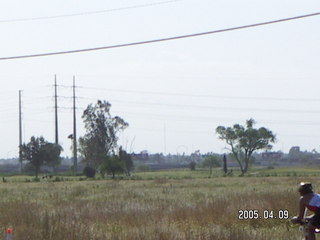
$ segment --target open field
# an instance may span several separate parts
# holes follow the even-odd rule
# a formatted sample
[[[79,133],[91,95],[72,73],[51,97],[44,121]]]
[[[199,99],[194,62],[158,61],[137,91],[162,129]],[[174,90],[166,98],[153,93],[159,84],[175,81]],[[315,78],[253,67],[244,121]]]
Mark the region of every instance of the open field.
[[[320,176],[320,167],[282,167],[280,168],[255,168],[245,175],[247,177],[303,177]],[[160,171],[141,173],[135,173],[135,177],[139,179],[145,179],[147,180],[159,178],[180,179],[206,178],[210,177],[209,170],[203,170],[191,171],[188,169],[183,170],[175,171],[167,171]],[[224,175],[221,169],[213,169],[211,177],[223,177]],[[229,177],[233,177],[240,176],[241,174],[240,170],[234,169],[232,173]]]
[[[196,173],[167,171],[169,172],[143,173],[136,174],[142,180],[100,180],[70,181],[78,179],[70,177],[69,181],[51,182],[23,182],[27,177],[7,177],[8,182],[0,184],[0,222],[3,234],[8,226],[13,228],[14,240],[38,240],[42,239],[55,240],[81,240],[124,239],[128,240],[181,239],[199,240],[214,239],[224,240],[235,239],[240,240],[289,239],[301,239],[302,234],[298,232],[298,227],[288,227],[288,219],[279,219],[281,210],[287,210],[290,217],[297,214],[298,195],[296,189],[299,181],[312,181],[317,189],[320,189],[320,179],[313,176],[313,171],[310,176],[300,177],[224,177],[208,178],[208,173]],[[244,220],[239,220],[239,210],[258,210],[262,219]],[[264,210],[273,211],[275,219],[263,219]]]

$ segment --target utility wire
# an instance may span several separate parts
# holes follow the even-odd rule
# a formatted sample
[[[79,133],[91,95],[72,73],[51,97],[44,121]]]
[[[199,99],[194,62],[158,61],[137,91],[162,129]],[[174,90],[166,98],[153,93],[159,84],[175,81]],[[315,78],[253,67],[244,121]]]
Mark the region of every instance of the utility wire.
[[[189,104],[191,105],[173,104],[160,103],[140,102],[132,102],[119,100],[115,100],[112,102],[127,104],[154,106],[167,107],[165,108],[170,107],[177,108],[181,110],[183,108],[191,108],[199,110],[202,109],[209,109],[217,111],[241,111],[268,112],[289,113],[296,113],[315,114],[319,114],[320,112],[320,111],[315,110],[311,110],[291,109],[276,109],[256,108],[249,108],[229,107],[221,107],[213,106],[195,105]]]
[[[126,117],[129,116],[133,116],[133,118],[142,119],[149,119],[162,120],[160,121],[166,120],[170,120],[182,122],[205,122],[210,123],[219,121],[224,122],[234,122],[241,121],[238,119],[224,118],[213,116],[215,117],[197,115],[199,116],[189,115],[166,114],[150,113],[141,112],[119,111],[113,111],[115,115],[120,114]],[[312,125],[319,126],[319,121],[311,121],[287,120],[262,120],[258,120],[260,124],[285,125],[305,125],[309,126]],[[128,117],[129,121],[130,123],[130,117]]]
[[[127,47],[139,45],[149,44],[159,42],[175,40],[194,37],[206,35],[219,33],[238,30],[255,27],[272,24],[289,21],[310,17],[312,17],[320,15],[320,11],[315,13],[303,15],[287,18],[270,21],[241,26],[210,31],[198,33],[183,35],[165,38],[136,42],[114,45],[98,47],[82,49],[54,52],[25,55],[6,57],[1,57],[0,60],[8,60],[26,58],[40,57],[56,55],[68,54],[85,52],[103,50],[117,48]]]
[[[179,93],[175,92],[177,93],[171,92],[173,93],[161,92],[146,91],[136,90],[114,89],[98,88],[97,88],[82,86],[76,86],[80,89],[84,89],[100,91],[113,92],[118,92],[134,94],[159,95],[167,96],[186,97],[205,98],[226,99],[247,100],[251,100],[272,101],[286,101],[307,102],[319,102],[320,98],[293,98],[273,97],[254,97],[244,96],[246,97],[240,96],[233,96],[213,95],[199,94]],[[93,98],[89,98],[92,100]]]
[[[184,134],[190,134],[213,135],[213,131],[195,131],[187,130],[189,131],[173,129],[168,129],[167,132],[167,134],[175,133]],[[130,127],[130,129],[146,132],[158,132],[163,133],[163,129],[150,129],[146,128]],[[316,138],[320,138],[320,135],[303,135],[301,134],[297,135],[285,134],[281,134],[281,136],[294,137],[299,137]],[[278,137],[278,134],[277,135]]]
[[[88,15],[102,14],[110,12],[126,10],[140,8],[149,7],[153,6],[166,4],[180,1],[184,1],[182,0],[167,0],[169,1],[164,1],[151,3],[147,4],[135,5],[126,7],[122,7],[110,9],[101,10],[97,11],[84,12],[69,14],[65,14],[50,16],[33,17],[27,18],[10,19],[4,20],[0,20],[0,23],[21,22],[28,21],[45,20],[50,19],[54,19],[70,17],[75,17],[79,16]]]
[[[115,89],[102,88],[98,88],[86,86],[75,86],[76,88],[80,89],[100,91],[107,92],[116,92],[133,94],[157,95],[169,96],[178,97],[185,97],[204,98],[227,99],[244,100],[248,100],[271,101],[276,101],[309,102],[320,102],[320,98],[295,98],[273,97],[263,97],[237,96],[217,95],[195,94],[188,93],[184,93],[172,92],[173,93],[163,92],[145,91],[137,90]],[[94,100],[94,101],[98,100],[98,97],[93,98],[87,97],[76,97],[77,99],[88,100]],[[70,89],[74,86],[65,85],[56,85],[59,87],[68,88]],[[58,96],[58,98],[67,99],[71,99],[74,97],[62,96]],[[149,103],[143,102],[143,104],[158,104],[156,103]],[[114,100],[117,102],[121,102],[123,100]],[[50,96],[41,98],[53,98]],[[134,103],[139,104],[138,102],[127,102],[130,103]]]
[[[290,113],[294,113],[319,114],[320,112],[320,111],[315,110],[295,109],[283,109],[275,108],[277,109],[263,108],[248,108],[230,107],[226,107],[202,105],[184,104],[169,103],[151,102],[128,101],[113,99],[112,98],[111,103],[115,103],[124,104],[126,107],[128,104],[133,105],[154,106],[155,106],[168,108],[167,107],[180,109],[198,109],[196,110],[205,109],[209,109],[217,111],[246,111],[265,112],[269,112]],[[98,99],[96,98],[78,97],[78,99],[87,100],[92,100],[96,101]]]
[[[98,88],[86,86],[80,86],[75,86],[76,88],[81,89],[99,91],[111,93],[109,92],[116,92],[133,94],[137,94],[154,95],[180,97],[185,97],[204,98],[227,99],[244,100],[248,100],[271,101],[282,101],[303,102],[320,102],[320,98],[295,98],[273,97],[261,97],[239,96],[216,95],[197,94],[187,93],[170,92],[172,93],[164,92],[145,91],[137,90],[116,89],[102,88]],[[98,97],[93,98],[85,97],[77,97],[77,99],[94,100],[94,101],[98,100]],[[71,88],[74,86],[64,85],[56,85],[59,87],[67,88]],[[65,98],[73,98],[71,97],[62,97]]]

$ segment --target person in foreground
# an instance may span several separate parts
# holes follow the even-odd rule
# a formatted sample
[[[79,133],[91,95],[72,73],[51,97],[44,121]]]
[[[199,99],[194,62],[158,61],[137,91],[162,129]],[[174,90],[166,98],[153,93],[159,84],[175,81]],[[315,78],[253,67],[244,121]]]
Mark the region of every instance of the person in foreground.
[[[315,230],[316,228],[320,228],[320,194],[317,194],[313,192],[313,188],[311,183],[309,182],[301,182],[298,190],[301,196],[299,202],[299,212],[298,216],[292,218],[291,221],[294,223],[307,224],[307,229],[306,240],[314,240],[316,239],[315,234]],[[307,209],[313,212],[315,214],[307,218],[305,215]]]

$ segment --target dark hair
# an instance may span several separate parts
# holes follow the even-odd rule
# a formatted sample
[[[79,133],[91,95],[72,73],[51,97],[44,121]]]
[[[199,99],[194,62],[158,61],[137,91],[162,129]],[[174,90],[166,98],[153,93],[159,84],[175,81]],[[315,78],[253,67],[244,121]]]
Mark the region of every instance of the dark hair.
[[[311,183],[309,182],[302,182],[301,181],[300,186],[298,190],[301,195],[304,195],[309,193],[313,193],[313,188]]]

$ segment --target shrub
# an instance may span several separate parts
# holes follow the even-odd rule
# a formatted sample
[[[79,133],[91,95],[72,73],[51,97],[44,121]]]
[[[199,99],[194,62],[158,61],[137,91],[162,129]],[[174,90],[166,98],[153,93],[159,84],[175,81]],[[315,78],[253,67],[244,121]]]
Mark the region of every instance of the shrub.
[[[96,170],[94,168],[87,166],[86,166],[83,171],[83,173],[84,173],[86,177],[90,178],[94,178],[96,173]]]

